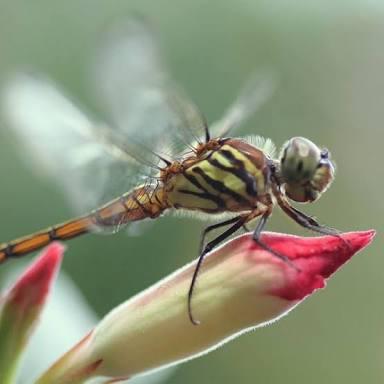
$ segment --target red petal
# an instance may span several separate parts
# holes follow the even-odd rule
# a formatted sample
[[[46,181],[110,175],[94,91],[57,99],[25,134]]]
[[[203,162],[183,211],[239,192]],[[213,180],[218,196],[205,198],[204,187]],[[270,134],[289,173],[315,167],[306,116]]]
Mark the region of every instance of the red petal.
[[[272,294],[277,295],[288,300],[300,300],[311,293],[316,289],[321,288],[325,286],[325,280],[337,270],[355,254],[371,242],[375,234],[375,230],[343,233],[340,237],[331,236],[313,237],[302,237],[272,233],[264,233],[261,239],[273,249],[278,252],[290,258],[300,271],[297,271],[291,266],[287,264],[285,268],[287,282],[284,287],[273,291]],[[250,245],[254,248],[258,245]]]
[[[8,305],[15,306],[20,310],[20,308],[29,308],[33,306],[39,306],[43,304],[51,286],[51,284],[61,263],[64,250],[64,246],[59,243],[52,243],[43,251],[41,255],[22,275],[9,291],[5,294],[5,299]]]

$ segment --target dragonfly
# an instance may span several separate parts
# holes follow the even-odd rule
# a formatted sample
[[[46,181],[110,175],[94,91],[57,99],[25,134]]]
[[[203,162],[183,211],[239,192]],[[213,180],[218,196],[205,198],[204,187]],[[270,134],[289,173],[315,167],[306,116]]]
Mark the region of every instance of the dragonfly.
[[[232,135],[271,95],[275,84],[270,76],[253,75],[221,119],[209,126],[201,112],[167,73],[156,38],[148,26],[136,21],[130,21],[108,34],[97,54],[91,71],[101,107],[101,117],[88,114],[45,77],[20,73],[11,78],[2,92],[2,108],[5,124],[15,132],[19,145],[35,169],[56,179],[78,214],[76,218],[0,245],[0,262],[25,255],[37,250],[56,240],[68,240],[90,232],[117,232],[128,224],[148,219],[155,219],[167,212],[178,212],[218,220],[202,231],[199,256],[188,293],[188,315],[193,324],[199,323],[192,313],[192,297],[199,270],[206,254],[237,231],[258,219],[252,237],[260,246],[288,263],[292,262],[263,243],[260,236],[275,206],[279,206],[288,216],[301,226],[321,234],[337,235],[339,231],[321,224],[293,206],[291,202],[308,203],[316,201],[329,186],[334,178],[335,169],[328,150],[319,147],[307,138],[294,137],[285,142],[279,154],[270,139],[257,136],[236,137]],[[224,231],[209,241],[207,237],[210,232],[225,227]]]

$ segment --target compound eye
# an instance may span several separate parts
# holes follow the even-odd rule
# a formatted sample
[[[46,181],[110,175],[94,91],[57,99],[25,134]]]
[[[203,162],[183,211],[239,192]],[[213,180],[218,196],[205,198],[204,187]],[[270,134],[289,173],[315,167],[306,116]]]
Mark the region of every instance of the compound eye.
[[[301,203],[306,203],[315,201],[319,196],[320,195],[318,191],[317,191],[308,184],[303,186],[297,185],[292,185],[286,184],[285,188],[285,192],[287,196],[287,197],[294,201]]]
[[[281,171],[283,179],[287,183],[302,183],[310,180],[318,165],[321,157],[321,152],[317,146],[309,140],[301,137],[296,137],[291,139],[284,145],[281,160]]]

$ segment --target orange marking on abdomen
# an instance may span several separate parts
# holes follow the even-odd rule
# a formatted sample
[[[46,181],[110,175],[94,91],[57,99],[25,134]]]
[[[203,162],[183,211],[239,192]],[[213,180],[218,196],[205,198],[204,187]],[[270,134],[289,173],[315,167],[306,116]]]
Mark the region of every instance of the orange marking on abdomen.
[[[79,235],[90,231],[92,224],[92,220],[88,217],[83,217],[63,224],[55,226],[52,231],[51,240],[63,240],[72,238]]]
[[[43,233],[40,233],[36,234],[29,238],[23,239],[14,244],[10,243],[10,249],[12,253],[17,255],[26,253],[27,252],[34,249],[39,248],[48,244],[49,244],[50,240],[50,237],[47,231]]]
[[[133,221],[141,220],[145,218],[154,218],[160,215],[167,207],[163,196],[164,192],[162,188],[152,188],[144,187],[139,187],[108,203],[102,207],[85,216],[60,224],[34,234],[17,239],[8,243],[0,244],[0,263],[5,261],[9,258],[22,256],[37,250],[56,240],[67,240],[92,231],[95,226],[108,227],[118,226]]]
[[[39,249],[47,245],[55,240],[64,240],[69,239],[90,231],[92,220],[88,217],[82,217],[47,229],[28,236],[23,237],[1,245],[0,248],[0,263],[11,257],[19,257]]]

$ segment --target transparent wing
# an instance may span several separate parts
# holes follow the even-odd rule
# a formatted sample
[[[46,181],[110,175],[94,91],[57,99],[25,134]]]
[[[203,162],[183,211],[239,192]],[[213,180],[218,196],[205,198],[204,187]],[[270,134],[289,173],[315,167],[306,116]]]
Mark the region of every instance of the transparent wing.
[[[199,142],[204,138],[206,126],[205,120],[197,108],[171,80],[164,68],[158,46],[153,34],[145,24],[137,20],[131,20],[116,27],[107,37],[96,58],[93,72],[94,76],[93,83],[97,85],[97,94],[106,111],[113,119],[115,129],[127,137],[138,137],[141,143],[159,153],[179,153],[186,150],[189,145]]]
[[[83,213],[120,194],[140,182],[144,174],[150,176],[153,171],[150,165],[151,158],[141,159],[146,165],[141,164],[126,153],[125,145],[133,147],[133,145],[121,142],[119,137],[112,131],[104,126],[95,123],[77,108],[75,104],[68,99],[47,80],[27,75],[19,75],[9,81],[2,94],[2,115],[5,125],[11,127],[15,132],[20,140],[20,152],[26,152],[29,162],[41,173],[54,177],[58,181],[77,212]],[[143,157],[145,152],[138,150],[138,156]]]
[[[237,98],[231,106],[227,110],[222,118],[211,126],[210,130],[212,137],[226,137],[231,132],[237,129],[261,107],[270,99],[276,87],[276,75],[271,72],[258,72],[253,74],[241,90]]]

